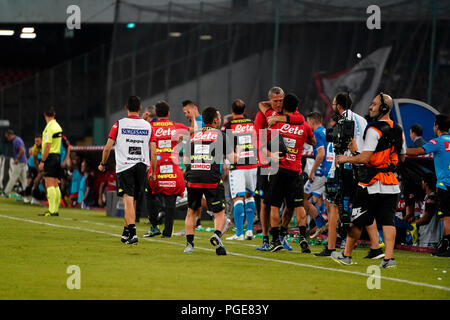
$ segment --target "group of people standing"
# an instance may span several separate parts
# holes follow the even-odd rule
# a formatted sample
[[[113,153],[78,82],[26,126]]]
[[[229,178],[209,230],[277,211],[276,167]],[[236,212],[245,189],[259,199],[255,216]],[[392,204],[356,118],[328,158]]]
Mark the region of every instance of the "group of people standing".
[[[352,264],[352,252],[364,228],[371,239],[371,248],[367,258],[383,259],[380,267],[395,267],[394,251],[395,235],[394,218],[400,190],[397,168],[407,154],[435,153],[435,162],[440,156],[448,158],[448,116],[440,115],[436,117],[435,133],[440,137],[417,149],[406,149],[403,130],[388,117],[394,103],[389,95],[381,93],[374,98],[368,110],[373,122],[368,123],[364,118],[351,111],[352,101],[349,92],[341,92],[334,97],[332,105],[335,115],[330,121],[331,126],[340,117],[354,122],[354,138],[344,154],[336,154],[332,143],[326,141],[322,116],[314,111],[305,118],[299,111],[299,99],[293,94],[285,94],[280,87],[269,89],[268,100],[259,103],[255,122],[245,116],[245,104],[240,98],[231,103],[232,118],[223,126],[220,111],[214,107],[206,107],[201,114],[191,100],[183,102],[184,115],[192,121],[190,127],[170,121],[170,108],[167,102],[161,100],[154,106],[158,120],[149,122],[139,117],[141,102],[138,96],[130,96],[126,108],[129,116],[118,121],[113,125],[98,168],[104,172],[111,149],[115,145],[117,192],[124,200],[125,212],[122,242],[133,245],[138,242],[135,224],[135,203],[141,192],[146,192],[150,204],[149,209],[154,211],[162,206],[166,213],[163,237],[171,237],[176,197],[187,191],[188,208],[185,221],[186,253],[194,252],[195,228],[201,215],[202,207],[206,206],[214,218],[214,232],[210,239],[218,255],[227,255],[221,238],[227,227],[223,173],[225,168],[229,169],[230,192],[233,199],[233,216],[237,232],[227,240],[253,239],[253,223],[256,207],[254,195],[261,199],[259,214],[263,236],[263,245],[256,250],[273,252],[283,249],[293,250],[286,240],[289,225],[295,213],[301,251],[310,254],[306,231],[307,214],[315,220],[319,232],[326,223],[328,230],[328,246],[321,252],[314,254],[319,257],[329,257],[342,264]],[[444,236],[439,255],[448,254],[449,239],[448,216],[448,189],[450,177],[448,166],[437,166],[437,187],[443,189],[438,194],[439,201],[438,210],[444,224]],[[305,185],[302,172],[302,155],[305,143],[314,146],[314,160]],[[345,249],[339,253],[335,249],[338,233],[338,220],[347,232]],[[382,227],[385,245],[385,254],[379,245],[377,223]],[[321,201],[325,201],[328,223],[324,221],[322,211],[317,209]],[[155,236],[154,223],[146,235]],[[244,236],[244,218],[247,222],[247,229]],[[440,143],[446,148],[440,150]]]

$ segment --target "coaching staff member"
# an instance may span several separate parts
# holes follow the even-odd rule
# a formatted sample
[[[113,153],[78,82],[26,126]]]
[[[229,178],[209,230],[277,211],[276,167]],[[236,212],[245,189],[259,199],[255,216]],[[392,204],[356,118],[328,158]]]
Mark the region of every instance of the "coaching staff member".
[[[407,155],[420,155],[432,153],[437,177],[436,192],[438,207],[438,215],[443,223],[443,237],[436,250],[433,254],[434,256],[443,257],[450,257],[450,137],[449,133],[450,125],[450,119],[448,115],[439,114],[435,117],[434,132],[437,138],[433,139],[419,148],[415,148],[407,149]]]
[[[361,154],[352,157],[340,155],[336,159],[338,164],[351,163],[365,165],[358,168],[358,177],[359,181],[352,209],[351,221],[352,225],[348,233],[345,251],[333,252],[330,256],[336,261],[343,264],[351,264],[351,255],[355,245],[361,234],[362,228],[373,224],[374,219],[382,225],[385,242],[385,257],[380,264],[380,268],[396,267],[396,263],[393,254],[396,231],[394,224],[394,218],[400,190],[399,182],[395,173],[399,160],[404,161],[406,150],[405,140],[402,128],[390,119],[389,114],[393,106],[392,99],[389,95],[381,93],[373,99],[369,109],[369,115],[377,120],[369,124],[364,136],[364,146]],[[353,144],[352,151],[357,148]]]
[[[195,132],[191,137],[190,144],[187,151],[189,159],[187,166],[186,175],[188,199],[188,209],[185,221],[186,237],[187,242],[184,253],[192,253],[194,250],[194,237],[196,216],[196,212],[201,206],[201,202],[204,195],[207,203],[208,210],[212,211],[214,215],[214,233],[210,239],[210,243],[215,246],[217,255],[226,255],[226,251],[220,239],[225,223],[225,191],[222,179],[222,167],[224,154],[232,164],[236,162],[235,155],[231,145],[227,145],[227,140],[225,134],[220,130],[221,126],[221,116],[218,110],[213,107],[208,107],[201,113],[206,125],[200,130]]]
[[[124,225],[125,223],[121,241],[127,244],[137,244],[138,240],[136,233],[135,218],[135,204],[144,188],[147,170],[150,165],[149,143],[151,134],[151,126],[147,121],[139,117],[141,109],[141,102],[139,97],[131,95],[125,108],[128,113],[128,117],[118,120],[113,126],[108,137],[107,143],[103,151],[102,160],[98,167],[99,171],[104,172],[112,148],[115,143],[115,154],[117,181],[117,192],[118,196],[122,197],[125,206]]]

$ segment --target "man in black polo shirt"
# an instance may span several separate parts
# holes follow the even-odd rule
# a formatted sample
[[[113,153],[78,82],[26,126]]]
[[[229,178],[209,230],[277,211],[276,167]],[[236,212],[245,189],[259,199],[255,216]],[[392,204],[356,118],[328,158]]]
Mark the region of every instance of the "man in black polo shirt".
[[[205,196],[207,202],[208,210],[212,211],[214,215],[214,233],[210,239],[211,244],[216,247],[216,255],[226,255],[226,251],[220,239],[225,222],[225,192],[222,179],[222,167],[224,155],[226,155],[230,162],[235,163],[234,154],[231,146],[227,145],[225,135],[219,130],[221,126],[221,116],[218,110],[213,107],[207,107],[202,114],[205,125],[201,130],[195,131],[191,137],[190,144],[186,151],[189,158],[187,165],[186,175],[188,198],[188,209],[185,221],[186,236],[187,242],[184,253],[192,253],[194,250],[194,238],[196,219],[195,211],[201,207],[202,196]]]

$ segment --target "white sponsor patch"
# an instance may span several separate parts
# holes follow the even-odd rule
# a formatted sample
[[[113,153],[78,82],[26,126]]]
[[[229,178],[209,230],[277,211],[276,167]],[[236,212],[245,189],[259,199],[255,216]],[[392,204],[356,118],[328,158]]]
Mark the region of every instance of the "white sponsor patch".
[[[211,169],[211,165],[210,164],[196,163],[198,164],[195,163],[191,165],[191,169],[194,170],[209,170]]]
[[[158,148],[170,148],[171,146],[171,140],[162,140],[158,141]]]
[[[286,146],[286,147],[291,148],[295,148],[296,142],[296,140],[295,139],[285,138],[283,137],[284,142]]]
[[[194,154],[210,154],[210,150],[209,145],[205,145],[197,144],[194,147]]]
[[[244,136],[239,136],[238,139],[238,143],[239,145],[250,144],[252,143],[252,136],[250,135],[246,135]]]
[[[175,188],[176,186],[176,181],[158,181],[158,185],[161,187],[166,188]]]
[[[160,173],[165,174],[169,173],[173,173],[173,165],[163,165],[161,166],[160,167]]]

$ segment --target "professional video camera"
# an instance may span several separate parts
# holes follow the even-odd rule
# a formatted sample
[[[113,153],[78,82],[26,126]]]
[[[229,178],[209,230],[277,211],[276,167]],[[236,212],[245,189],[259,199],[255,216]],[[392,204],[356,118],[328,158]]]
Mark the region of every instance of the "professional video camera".
[[[354,136],[354,128],[355,124],[353,120],[348,120],[345,116],[337,115],[334,119],[336,122],[335,126],[326,130],[326,142],[332,142],[334,146],[334,150],[337,155],[343,154],[348,148]]]
[[[334,147],[334,151],[336,155],[342,155],[347,151],[354,136],[354,128],[355,124],[353,120],[348,120],[344,111],[343,115],[336,115],[333,119],[336,123],[333,127],[326,130],[326,142],[332,142]],[[349,209],[348,196],[347,199],[343,196],[343,192],[340,192],[338,207],[339,207],[339,214],[338,233],[344,238],[350,225],[351,213]],[[336,171],[337,184],[340,190],[344,187],[343,180],[344,172],[341,167],[340,169]]]

